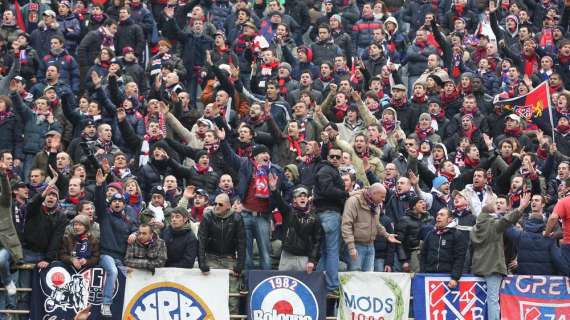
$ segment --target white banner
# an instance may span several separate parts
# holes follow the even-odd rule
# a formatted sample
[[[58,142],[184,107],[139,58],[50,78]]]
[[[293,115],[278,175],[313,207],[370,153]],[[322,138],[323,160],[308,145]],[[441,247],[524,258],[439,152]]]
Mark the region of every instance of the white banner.
[[[229,270],[211,270],[209,275],[205,276],[197,269],[165,268],[158,268],[154,275],[147,271],[135,270],[127,274],[123,315],[122,319],[133,320],[172,320],[176,319],[193,320],[200,320],[229,319],[228,297],[229,293]]]
[[[340,297],[339,310],[337,320],[344,320],[377,319],[390,320],[401,320],[408,319],[411,284],[411,275],[406,273],[388,273],[366,272],[345,272],[339,273],[340,287]]]

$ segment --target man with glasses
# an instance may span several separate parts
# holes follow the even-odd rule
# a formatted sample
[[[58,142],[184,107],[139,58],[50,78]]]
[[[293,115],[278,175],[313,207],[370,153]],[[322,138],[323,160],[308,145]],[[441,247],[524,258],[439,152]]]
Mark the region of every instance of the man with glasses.
[[[200,225],[198,230],[199,246],[199,266],[203,275],[208,275],[211,268],[218,269],[230,269],[230,293],[238,293],[239,284],[238,280],[241,272],[245,264],[245,254],[246,248],[244,223],[240,214],[241,209],[241,205],[237,204],[232,207],[228,194],[223,193],[216,196],[214,208],[207,210]],[[239,303],[239,297],[232,297],[229,299],[230,313],[237,314]]]
[[[343,152],[337,148],[332,148],[328,150],[327,160],[321,161],[315,169],[315,180],[313,198],[316,212],[320,220],[325,236],[322,242],[321,258],[317,267],[317,271],[321,271],[326,270],[327,289],[330,291],[337,291],[339,284],[338,275],[341,216],[345,201],[349,195],[344,189],[344,183],[338,170]],[[336,124],[331,123],[325,128],[325,132],[329,140],[334,140],[338,134]]]

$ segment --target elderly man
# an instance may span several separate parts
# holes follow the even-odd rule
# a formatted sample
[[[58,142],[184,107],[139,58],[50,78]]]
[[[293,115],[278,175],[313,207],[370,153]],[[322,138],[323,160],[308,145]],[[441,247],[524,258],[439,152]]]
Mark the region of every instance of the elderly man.
[[[351,259],[349,259],[349,270],[354,271],[373,271],[375,254],[374,241],[377,235],[385,236],[390,243],[400,243],[394,234],[389,234],[381,223],[379,219],[382,209],[382,204],[385,200],[387,191],[382,183],[376,183],[360,191],[350,197],[346,202],[342,219],[342,224],[341,228],[343,240],[347,243],[348,248]]]

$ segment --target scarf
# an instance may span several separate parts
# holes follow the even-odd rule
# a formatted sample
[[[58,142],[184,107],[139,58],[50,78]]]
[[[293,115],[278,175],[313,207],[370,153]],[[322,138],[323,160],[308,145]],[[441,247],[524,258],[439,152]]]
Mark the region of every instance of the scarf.
[[[439,121],[443,120],[445,118],[445,114],[444,110],[440,108],[440,109],[439,113],[436,114],[430,113],[431,119],[431,126],[433,129],[433,130],[437,132],[439,129]]]
[[[330,75],[326,77],[322,75],[320,75],[319,79],[324,83],[328,83],[332,81],[333,80],[333,76],[331,75]]]
[[[251,159],[252,157],[253,144],[251,143],[249,143],[239,142],[237,147],[236,150],[236,154],[237,154],[241,157],[246,157]]]
[[[114,51],[115,50],[114,45],[114,38],[112,34],[104,27],[102,26],[98,28],[99,35],[101,36],[102,40],[101,45],[101,49],[106,48],[110,49]]]
[[[548,156],[548,152],[547,150],[542,148],[543,147],[538,147],[537,150],[537,156],[539,159],[546,160]]]
[[[349,107],[348,104],[343,104],[341,105],[335,105],[333,108],[332,112],[333,112],[335,116],[337,121],[335,122],[342,122],[344,118],[345,117]]]
[[[470,128],[472,129],[464,130],[463,129],[463,133],[472,143],[472,137],[474,133],[477,129],[474,125]]]
[[[290,82],[290,78],[286,79],[283,79],[279,78],[278,81],[279,92],[282,96],[286,96],[288,93],[289,92],[287,87],[286,85],[289,80]]]
[[[401,194],[397,192],[395,194],[396,198],[400,201],[406,201],[411,199],[415,197],[416,195],[414,191],[410,191],[402,193]]]
[[[433,134],[433,129],[431,126],[427,128],[423,129],[421,128],[419,124],[417,124],[415,130],[415,132],[418,138],[418,140],[423,141],[427,139],[427,137]]]
[[[461,75],[461,71],[460,66],[462,62],[462,55],[460,55],[454,54],[452,57],[452,77],[456,79]]]
[[[100,23],[105,19],[105,15],[103,13],[101,14],[92,14],[91,17],[92,20],[98,23]]]
[[[270,195],[268,180],[268,176],[270,169],[270,165],[264,165],[258,164],[254,161],[252,161],[255,171],[254,175],[255,191],[255,197],[259,199],[268,199]]]
[[[461,107],[460,110],[461,114],[464,115],[470,114],[470,116],[471,114],[474,118],[475,116],[478,111],[478,109],[476,105],[470,112],[466,111],[464,107]]]
[[[388,190],[395,190],[396,182],[396,178],[386,178],[383,183],[385,188]]]
[[[453,163],[459,167],[464,167],[465,165],[465,157],[464,150],[460,149],[462,148],[457,148],[455,158]]]
[[[305,216],[311,211],[311,207],[310,204],[308,204],[304,207],[296,206],[298,205],[293,204],[292,206],[295,211],[299,213],[301,213]]]
[[[509,129],[505,128],[504,132],[507,136],[519,138],[522,135],[523,131],[520,127],[517,127],[513,129]]]
[[[548,87],[550,88],[550,93],[552,94],[556,92],[559,92],[563,90],[562,84],[560,82],[559,84],[552,86]]]
[[[440,170],[439,173],[440,176],[443,176],[447,178],[450,183],[455,179],[455,173],[449,173],[442,170]]]
[[[303,157],[302,156],[302,149],[301,144],[302,140],[300,139],[294,139],[293,137],[289,136],[287,137],[289,145],[289,150],[296,153],[297,158]]]
[[[433,228],[435,234],[439,236],[440,236],[448,232],[450,229],[447,227],[440,228],[436,226],[434,226],[434,230]]]
[[[518,207],[523,192],[522,188],[519,188],[519,189],[513,192],[508,192],[509,202],[513,208]]]
[[[383,120],[382,118],[381,122],[383,127],[387,134],[388,133],[392,132],[395,129],[396,125],[396,121],[392,120]]]
[[[375,204],[371,197],[370,192],[367,190],[366,189],[363,193],[363,197],[367,204],[369,208],[370,212],[373,216],[377,214],[377,211],[380,206],[380,204]]]
[[[369,143],[381,149],[385,146],[386,142],[386,140],[380,137],[376,138],[378,139],[371,139],[370,138]]]
[[[524,75],[530,77],[535,73],[538,71],[539,65],[538,58],[537,60],[536,54],[531,54],[530,56],[524,55],[523,54],[524,64]]]
[[[563,53],[559,53],[558,56],[558,60],[560,65],[564,65],[570,63],[570,54],[569,56],[565,56],[561,54]]]
[[[210,144],[204,144],[204,148],[208,153],[210,155],[214,154],[219,148],[220,144],[218,143],[212,143]]]
[[[448,94],[444,91],[443,90],[440,96],[440,99],[444,108],[451,103],[456,101],[457,100],[459,96],[459,92],[456,90],[455,90],[450,94]]]
[[[355,149],[355,152],[358,157],[362,159],[366,158],[369,159],[370,157],[370,151],[368,147],[367,147],[362,151],[360,152]]]
[[[194,168],[198,174],[205,174],[211,172],[213,172],[213,168],[210,166],[203,166],[197,163],[195,163],[194,166]]]
[[[558,125],[555,130],[559,133],[563,135],[566,135],[570,130],[570,125]]]
[[[421,104],[426,103],[428,99],[427,95],[423,94],[425,95],[417,96],[414,95],[412,98],[412,102],[416,103],[417,104]]]
[[[78,196],[69,196],[67,197],[67,201],[75,205],[79,204],[80,200],[84,198],[84,194],[83,193]]]
[[[407,102],[407,98],[406,97],[397,100],[393,98],[395,97],[391,97],[389,102],[393,108],[394,107],[397,110],[402,109],[406,106]]]
[[[126,199],[129,206],[133,207],[137,206],[141,203],[142,199],[141,195],[133,194],[132,195],[127,193],[126,195]]]
[[[262,124],[267,120],[267,116],[265,115],[261,115],[253,117],[248,117],[245,122],[253,127],[255,127]]]
[[[91,248],[90,248],[88,240],[89,238],[88,234],[83,233],[85,234],[79,235],[75,235],[75,240],[76,242],[74,248],[74,257],[78,259],[89,259],[91,256]]]
[[[4,122],[4,120],[12,116],[12,112],[10,111],[4,111],[0,112],[0,122]]]
[[[465,156],[465,165],[469,167],[475,168],[476,167],[480,164],[480,160],[476,159],[472,159],[467,156]]]

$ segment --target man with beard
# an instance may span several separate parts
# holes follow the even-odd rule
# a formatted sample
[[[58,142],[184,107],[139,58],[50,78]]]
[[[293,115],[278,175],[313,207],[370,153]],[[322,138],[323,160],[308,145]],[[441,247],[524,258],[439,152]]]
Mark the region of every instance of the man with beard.
[[[278,177],[270,173],[269,178],[269,187],[280,211],[283,216],[283,224],[284,230],[283,249],[281,253],[279,268],[280,271],[305,271],[309,273],[315,270],[319,260],[320,252],[321,240],[323,233],[319,219],[315,212],[310,202],[308,189],[302,185],[297,187],[292,191],[293,199],[291,204],[287,204],[277,188]]]
[[[330,27],[325,24],[321,24],[318,28],[318,39],[315,43],[311,45],[311,49],[313,54],[313,61],[315,65],[320,65],[326,62],[332,62],[336,56],[342,55],[342,51],[334,42],[331,36]]]
[[[400,122],[400,126],[403,131],[407,133],[412,132],[416,125],[418,117],[408,103],[406,95],[407,91],[406,87],[402,84],[397,84],[392,87],[392,96],[390,99],[390,107],[396,110],[397,116]]]

